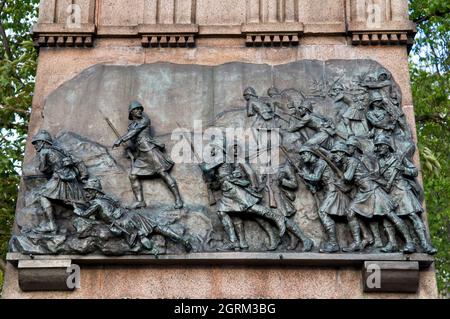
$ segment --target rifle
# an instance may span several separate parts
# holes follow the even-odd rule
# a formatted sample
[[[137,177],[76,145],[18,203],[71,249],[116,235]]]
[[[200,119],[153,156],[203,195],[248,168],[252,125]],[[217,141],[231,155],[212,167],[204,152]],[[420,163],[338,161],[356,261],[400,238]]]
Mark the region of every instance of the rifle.
[[[104,117],[104,118],[108,125],[112,130],[118,139],[122,138],[118,131],[114,126],[110,120],[106,117]],[[122,145],[125,149],[128,156],[131,160],[133,163],[134,161],[134,155],[132,153],[127,147]]]
[[[339,137],[345,140],[348,139],[348,134],[346,135],[345,133],[341,132],[334,128],[333,127],[334,132],[333,133]],[[294,114],[290,114],[282,110],[278,110],[283,114],[286,115],[295,119],[299,121],[303,121],[303,120]],[[284,118],[284,117],[277,113],[275,113],[275,115],[286,122],[288,122],[290,121]],[[308,138],[304,133],[303,135],[303,131],[300,132],[305,139],[306,140],[308,140]],[[304,128],[303,126],[302,128]]]
[[[395,171],[388,182],[387,186],[386,187],[387,191],[390,192],[393,185],[392,185],[395,179],[398,175],[400,173],[400,169],[399,171],[398,167],[395,167]],[[402,164],[407,152],[405,152],[400,158],[400,165]]]
[[[210,187],[208,186],[212,183],[211,176],[208,175],[202,167],[201,164],[198,165],[202,173],[202,175],[203,179],[207,185],[208,197],[209,205],[211,206],[215,204],[216,204],[216,199],[214,193]],[[201,159],[199,155],[196,152],[193,144],[189,137],[182,131],[182,133],[185,139],[189,142],[191,149],[191,150],[198,161],[200,164],[201,163]],[[181,130],[182,128],[178,122],[176,122],[177,125]]]
[[[328,158],[320,149],[316,149],[318,150],[315,150],[320,157],[333,169],[338,176],[338,177],[342,179],[344,177],[344,173],[329,159]]]
[[[300,170],[298,167],[290,157],[287,151],[284,146],[280,146],[281,149],[283,153],[284,153],[287,160],[294,169],[296,173],[300,176]],[[314,193],[310,187],[308,187],[308,183],[304,180],[304,182],[307,187],[310,191],[314,198],[317,209],[319,211],[320,206],[320,202],[317,196],[315,190]]]

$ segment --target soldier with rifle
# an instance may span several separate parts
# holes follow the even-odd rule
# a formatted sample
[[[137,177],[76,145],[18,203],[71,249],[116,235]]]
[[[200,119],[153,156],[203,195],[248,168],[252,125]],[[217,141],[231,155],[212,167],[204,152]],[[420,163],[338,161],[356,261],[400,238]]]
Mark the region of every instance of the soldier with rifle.
[[[48,179],[45,185],[38,192],[40,204],[48,221],[35,230],[46,232],[56,232],[57,228],[54,213],[54,203],[69,205],[74,202],[80,203],[85,202],[85,198],[82,183],[86,181],[89,176],[86,167],[83,162],[77,162],[65,151],[55,145],[51,136],[46,130],[40,130],[32,139],[32,143],[36,150],[39,158],[39,169]]]
[[[243,177],[241,171],[237,170],[235,164],[225,160],[226,150],[222,147],[214,144],[211,148],[211,161],[202,163],[201,167],[204,172],[213,177],[212,182],[209,186],[214,191],[221,190],[221,197],[217,202],[217,212],[230,242],[229,248],[240,249],[239,242],[232,219],[229,214],[240,216],[255,216],[264,218],[275,223],[279,230],[280,237],[284,234],[286,227],[284,217],[275,210],[266,207],[260,204],[262,196],[250,187],[251,183],[247,178]]]
[[[332,150],[333,156],[333,161],[344,170],[344,181],[356,187],[356,193],[353,197],[348,208],[348,215],[358,215],[370,219],[377,217],[383,218],[383,222],[391,242],[395,239],[395,235],[394,226],[401,233],[405,240],[405,245],[402,249],[404,253],[414,253],[416,248],[406,225],[404,222],[395,212],[397,205],[373,177],[368,169],[361,160],[351,155],[345,144]],[[353,251],[361,244],[356,240],[347,250]]]
[[[301,101],[293,99],[288,106],[291,110],[291,114],[289,122],[288,132],[301,132],[308,145],[316,145],[330,150],[335,137],[339,135],[331,119],[324,117],[313,112],[313,107],[311,102],[306,100]],[[305,131],[306,127],[314,131],[313,136],[308,136]]]
[[[351,230],[354,241],[351,249],[344,248],[344,251],[356,251],[362,249],[359,224],[354,215],[348,214],[348,208],[350,200],[347,194],[351,189],[343,183],[327,162],[318,155],[314,149],[305,144],[299,151],[303,164],[304,164],[298,172],[312,192],[316,193],[323,190],[324,195],[318,210],[318,214],[327,235],[328,239],[321,247],[319,251],[325,253],[331,253],[338,252],[340,248],[337,236],[336,225],[333,216],[346,216]],[[341,146],[341,143],[334,146],[332,151]]]
[[[146,206],[144,199],[142,184],[142,178],[157,176],[161,178],[175,197],[175,209],[183,208],[183,202],[175,179],[169,173],[175,163],[163,152],[166,145],[160,143],[153,138],[150,131],[151,123],[150,119],[144,111],[142,104],[137,101],[133,101],[129,106],[128,110],[130,123],[126,134],[118,138],[114,144],[113,148],[119,147],[123,143],[130,141],[136,153],[132,156],[132,165],[129,177],[134,195],[135,195],[136,201],[131,208],[141,208]]]
[[[419,201],[412,191],[411,182],[418,175],[418,171],[414,165],[404,156],[399,156],[393,149],[390,138],[385,135],[380,135],[375,138],[374,144],[375,146],[375,151],[378,155],[379,172],[385,183],[385,189],[397,205],[396,212],[398,216],[404,216],[410,219],[419,238],[423,251],[429,254],[435,254],[437,251],[431,244],[426,234],[425,226],[420,216],[424,211]],[[394,235],[390,235],[388,244],[384,250],[390,252],[397,250],[397,244]]]

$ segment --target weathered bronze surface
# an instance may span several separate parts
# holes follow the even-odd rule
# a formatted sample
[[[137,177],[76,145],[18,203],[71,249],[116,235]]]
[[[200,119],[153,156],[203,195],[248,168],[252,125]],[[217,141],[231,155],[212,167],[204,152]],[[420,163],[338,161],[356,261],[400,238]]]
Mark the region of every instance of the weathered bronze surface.
[[[233,63],[214,67],[179,65],[160,63],[135,67],[97,66],[86,71],[64,85],[50,96],[45,107],[43,128],[32,140],[37,156],[24,165],[24,185],[17,211],[18,232],[11,238],[10,251],[36,255],[80,255],[181,254],[232,251],[268,252],[308,252],[356,254],[410,253],[419,252],[434,254],[422,217],[422,191],[416,180],[418,173],[411,160],[416,148],[402,110],[401,93],[388,70],[370,60],[335,60],[331,61],[301,61],[279,66]],[[241,130],[238,134],[207,140],[204,135],[211,127],[222,133],[230,128]],[[253,160],[266,152],[276,155],[262,166]],[[257,146],[254,150],[246,144],[244,131],[250,132]],[[193,151],[190,157],[180,161],[179,145],[184,145],[183,152]],[[202,120],[202,128],[195,130],[195,120]],[[115,149],[125,145],[124,153]]]

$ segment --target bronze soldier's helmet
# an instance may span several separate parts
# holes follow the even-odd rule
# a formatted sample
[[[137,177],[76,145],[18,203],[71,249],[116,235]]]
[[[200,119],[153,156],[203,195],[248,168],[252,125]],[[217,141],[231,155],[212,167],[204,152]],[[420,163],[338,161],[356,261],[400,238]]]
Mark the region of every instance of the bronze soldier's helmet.
[[[310,112],[314,111],[313,110],[313,106],[311,101],[304,100],[301,104],[301,108],[302,107],[306,109]]]
[[[384,134],[380,134],[376,136],[374,140],[374,144],[375,146],[384,144],[389,146],[392,152],[394,150],[391,138]]]
[[[302,145],[298,151],[298,154],[306,153],[307,152],[311,153],[315,155],[317,155],[317,153],[310,145],[306,144]]]
[[[351,155],[349,150],[346,144],[342,143],[344,142],[337,141],[333,146],[331,150],[331,152],[343,152],[347,154],[347,155]]]
[[[269,96],[278,95],[280,94],[280,91],[275,87],[271,87],[267,90],[269,91],[267,92]]]
[[[374,102],[378,101],[382,101],[383,99],[383,98],[382,94],[378,91],[371,91],[370,94],[369,98],[370,100],[370,104],[372,104]]]
[[[84,189],[88,190],[89,189],[95,190],[101,193],[103,193],[102,186],[100,180],[96,178],[91,178],[93,179],[89,179],[84,185]]]
[[[346,141],[347,142],[345,142],[347,146],[353,146],[357,148],[362,154],[363,152],[362,146],[361,144],[357,138],[353,135],[350,135]]]
[[[39,141],[43,141],[48,143],[51,145],[53,144],[53,140],[49,132],[48,132],[44,130],[40,130],[32,139],[32,144],[34,144]]]
[[[143,105],[140,102],[136,101],[132,101],[128,108],[129,116],[130,121],[131,119],[131,114],[132,110],[139,108],[143,109]]]
[[[246,95],[250,95],[256,97],[257,97],[257,94],[254,88],[252,87],[247,87],[244,91],[243,95],[245,96]]]

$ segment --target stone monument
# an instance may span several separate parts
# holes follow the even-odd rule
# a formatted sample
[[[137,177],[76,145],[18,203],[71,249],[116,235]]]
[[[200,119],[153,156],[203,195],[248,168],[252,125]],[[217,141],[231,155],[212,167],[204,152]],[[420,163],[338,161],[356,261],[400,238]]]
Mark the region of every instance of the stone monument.
[[[4,290],[4,298],[62,297],[67,298],[317,298],[400,297],[427,298],[437,296],[433,260],[436,249],[430,244],[421,185],[407,57],[416,30],[408,17],[407,0],[221,0],[87,0],[81,1],[41,0],[39,19],[33,31],[39,52],[38,71],[14,230],[10,243]]]

